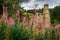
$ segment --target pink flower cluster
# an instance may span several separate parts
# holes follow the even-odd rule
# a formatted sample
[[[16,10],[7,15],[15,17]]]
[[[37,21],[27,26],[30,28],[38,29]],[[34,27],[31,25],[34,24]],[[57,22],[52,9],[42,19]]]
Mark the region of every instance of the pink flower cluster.
[[[9,24],[13,25],[14,24],[14,20],[11,18],[8,20]]]

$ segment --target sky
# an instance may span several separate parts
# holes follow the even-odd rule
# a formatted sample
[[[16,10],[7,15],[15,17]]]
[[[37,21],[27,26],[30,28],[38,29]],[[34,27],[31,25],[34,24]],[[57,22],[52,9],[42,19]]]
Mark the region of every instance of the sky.
[[[54,8],[55,6],[59,6],[60,4],[60,0],[23,0],[22,5],[21,3],[21,7],[22,7],[27,10],[34,9],[35,5],[38,4],[37,9],[39,9],[40,7],[40,9],[44,7],[44,4],[48,4],[49,6],[49,8]]]

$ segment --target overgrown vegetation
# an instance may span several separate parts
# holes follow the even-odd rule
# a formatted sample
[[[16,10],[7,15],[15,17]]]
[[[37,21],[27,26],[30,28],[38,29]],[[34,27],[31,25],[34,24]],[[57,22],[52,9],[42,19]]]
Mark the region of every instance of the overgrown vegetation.
[[[10,33],[9,33],[10,36],[9,36],[8,40],[28,40],[31,39],[31,37],[32,37],[32,40],[34,38],[35,40],[60,40],[60,34],[57,33],[57,29],[53,27],[51,29],[45,29],[44,37],[40,32],[38,34],[35,34],[36,32],[32,29],[32,26],[27,29],[22,24],[20,26],[18,24],[12,25],[10,26]],[[0,40],[5,40],[7,35],[6,35],[6,29],[7,27],[6,27],[7,25],[6,24],[2,24],[1,28],[0,28]],[[33,35],[34,35],[34,36]],[[33,37],[32,36],[33,36]]]

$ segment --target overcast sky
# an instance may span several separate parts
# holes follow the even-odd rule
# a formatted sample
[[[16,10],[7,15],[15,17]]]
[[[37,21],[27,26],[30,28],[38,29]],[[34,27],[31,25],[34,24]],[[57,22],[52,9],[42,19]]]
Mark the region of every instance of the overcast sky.
[[[23,0],[22,5],[21,3],[21,7],[25,7],[23,8],[27,10],[34,9],[35,5],[38,4],[37,9],[42,8],[43,8],[44,4],[49,4],[49,8],[54,8],[55,6],[59,6],[60,4],[60,0]]]

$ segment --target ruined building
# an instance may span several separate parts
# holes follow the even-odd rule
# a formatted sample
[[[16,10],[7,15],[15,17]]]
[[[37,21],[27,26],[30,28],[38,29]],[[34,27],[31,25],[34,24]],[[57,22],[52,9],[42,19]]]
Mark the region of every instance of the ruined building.
[[[45,27],[48,27],[46,28],[50,27],[50,15],[49,11],[48,4],[46,4],[45,3],[43,12],[44,16],[44,23]]]
[[[31,18],[34,20],[32,22],[36,22],[34,23],[34,27],[35,25],[39,24],[39,26],[41,26],[42,28],[49,28],[50,27],[50,13],[49,13],[49,7],[48,4],[45,4],[43,9],[43,13],[38,13],[38,14],[36,13],[35,16]],[[38,15],[37,17],[36,14]],[[34,18],[35,17],[35,19]],[[39,15],[38,14],[39,14]],[[33,15],[32,15],[33,16]],[[31,22],[31,21],[30,21]],[[37,27],[37,26],[36,27]]]

